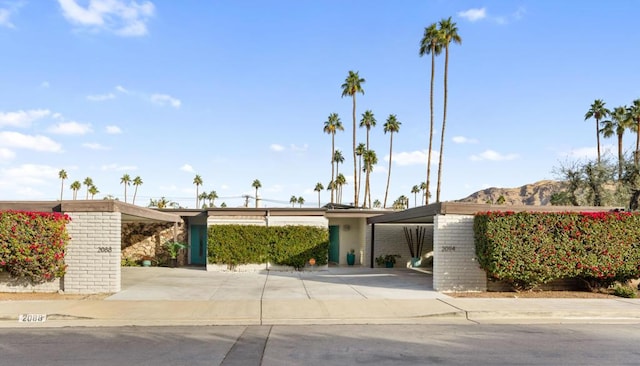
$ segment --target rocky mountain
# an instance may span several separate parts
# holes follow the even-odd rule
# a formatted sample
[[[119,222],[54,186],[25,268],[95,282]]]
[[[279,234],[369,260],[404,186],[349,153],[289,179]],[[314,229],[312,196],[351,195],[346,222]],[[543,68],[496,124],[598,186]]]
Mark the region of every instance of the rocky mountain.
[[[545,180],[515,188],[488,188],[474,193],[463,199],[457,200],[457,202],[486,203],[512,205],[550,205],[550,201],[552,194],[560,191],[562,187],[563,183],[559,181],[548,180]]]

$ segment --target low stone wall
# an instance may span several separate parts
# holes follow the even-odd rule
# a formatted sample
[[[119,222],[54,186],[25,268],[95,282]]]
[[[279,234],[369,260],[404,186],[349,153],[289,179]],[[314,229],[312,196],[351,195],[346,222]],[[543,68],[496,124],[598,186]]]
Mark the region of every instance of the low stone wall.
[[[34,292],[43,293],[55,293],[62,290],[60,277],[50,281],[39,284],[33,284],[32,282],[22,278],[16,278],[12,277],[7,273],[0,273],[0,292],[15,293],[30,293]]]
[[[155,265],[167,265],[169,261],[169,255],[163,243],[174,240],[174,223],[126,223],[122,225],[122,238],[121,242],[122,252],[121,256],[123,263],[135,263],[139,264],[145,257],[151,258]],[[177,241],[187,244],[187,237],[184,223],[177,224]],[[178,257],[178,265],[184,265],[188,263],[187,256],[187,251],[185,248]]]

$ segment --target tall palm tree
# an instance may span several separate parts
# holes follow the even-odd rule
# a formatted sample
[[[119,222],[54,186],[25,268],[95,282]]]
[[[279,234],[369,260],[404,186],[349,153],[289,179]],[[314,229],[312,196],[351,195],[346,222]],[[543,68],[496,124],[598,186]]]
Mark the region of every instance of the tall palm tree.
[[[347,184],[347,182],[345,176],[341,173],[337,175],[335,184],[336,184],[338,191],[338,200],[337,198],[338,203],[342,203],[342,200],[343,186]]]
[[[320,194],[321,192],[324,188],[323,184],[321,182],[317,182],[315,187],[314,190],[315,191],[318,193],[318,207],[321,207]]]
[[[618,181],[622,177],[623,171],[624,156],[623,155],[623,137],[625,130],[634,128],[634,121],[632,120],[627,112],[627,108],[622,106],[614,108],[613,112],[609,114],[611,116],[611,120],[602,121],[603,128],[598,132],[601,132],[605,138],[611,137],[615,134],[617,136],[618,152]]]
[[[193,178],[193,183],[196,187],[196,203],[195,207],[198,208],[199,206],[200,197],[199,196],[199,187],[203,184],[203,180],[200,175],[195,175],[194,180]]]
[[[423,183],[420,183],[419,187],[422,192],[422,200],[421,198],[422,204],[425,204],[425,197],[428,205],[428,198],[429,194],[427,193],[428,189],[427,183],[425,182],[421,182]]]
[[[124,184],[124,201],[126,204],[127,200],[127,188],[131,183],[131,179],[129,175],[128,174],[124,174],[121,178],[120,183],[123,184]]]
[[[411,190],[411,193],[414,194],[414,206],[417,207],[417,193],[421,192],[420,191],[420,189],[418,185],[414,185]]]
[[[357,191],[358,197],[360,196],[362,165],[362,157],[364,153],[366,150],[366,145],[363,143],[359,143],[356,148],[356,154],[358,158],[358,176],[357,183],[358,181]]]
[[[335,163],[336,167],[336,175],[339,175],[339,164],[340,164],[344,162],[344,158],[340,150],[335,150],[333,158],[333,162]]]
[[[61,191],[60,198],[61,202],[63,198],[64,180],[67,179],[68,179],[68,175],[66,171],[63,169],[61,169],[58,175],[61,180]]]
[[[634,163],[636,168],[638,168],[640,160],[640,99],[637,99],[632,102],[632,105],[628,109],[628,113],[630,118],[634,124],[634,128],[636,132],[636,148],[634,154]]]
[[[74,181],[70,186],[70,188],[73,192],[73,200],[76,200],[78,191],[80,190],[82,185],[81,185],[80,181]]]
[[[451,17],[447,19],[442,19],[439,23],[439,30],[442,34],[442,38],[445,51],[444,87],[444,95],[443,120],[441,132],[441,136],[439,157],[438,176],[436,195],[436,202],[440,202],[441,183],[442,173],[443,152],[445,135],[447,110],[448,92],[448,74],[449,52],[449,46],[451,42],[461,44],[462,40],[458,33],[458,30],[455,22],[452,22]]]
[[[366,127],[366,141],[365,150],[369,150],[370,148],[369,140],[370,130],[376,126],[376,120],[374,114],[371,110],[367,110],[362,114],[362,118],[360,122],[360,127]],[[358,197],[360,192],[360,184],[358,184]],[[364,200],[367,198],[363,198],[363,202]],[[359,177],[360,180],[360,174]]]
[[[366,82],[364,78],[360,78],[359,73],[350,70],[347,77],[342,85],[342,97],[348,96],[352,96],[352,118],[353,122],[352,129],[353,127],[352,142],[353,161],[354,173],[354,205],[358,207],[358,193],[356,187],[357,187],[356,154],[356,94],[360,93],[364,95],[364,90],[361,85]]]
[[[203,202],[201,206],[197,208],[207,208],[206,201],[208,197],[208,193],[204,191],[203,192],[199,194],[199,202]]]
[[[258,208],[258,189],[262,187],[261,182],[257,179],[255,179],[252,183],[252,187],[255,188],[256,191],[255,196],[255,207]]]
[[[94,185],[92,185],[88,190],[88,191],[91,195],[91,199],[93,200],[96,194],[100,193],[99,192],[98,188]]]
[[[134,190],[134,194],[132,202],[135,206],[135,201],[137,194],[138,187],[143,184],[143,182],[140,176],[136,176],[133,180],[133,182],[132,182],[135,188]]]
[[[297,203],[298,203],[300,208],[302,208],[302,206],[305,202],[305,199],[301,196],[297,198]]]
[[[214,190],[212,190],[212,191],[208,193],[206,198],[209,202],[209,207],[215,207],[215,200],[219,198],[216,191]]]
[[[335,151],[335,135],[337,131],[343,131],[344,129],[341,121],[337,113],[331,113],[328,118],[328,120],[324,122],[324,126],[323,131],[326,133],[331,135],[332,139],[331,162],[332,170],[331,181],[333,182],[335,178],[335,173],[333,160]],[[330,187],[331,189],[331,203],[334,203],[334,187],[333,183]]]
[[[432,153],[433,143],[434,115],[434,104],[433,100],[434,92],[435,64],[435,56],[439,55],[442,51],[443,40],[441,32],[437,28],[437,24],[434,23],[425,28],[423,37],[420,43],[419,55],[422,56],[430,54],[431,56],[431,67],[430,90],[430,124],[428,149],[426,191],[430,185],[430,173]],[[428,204],[428,198],[427,196],[426,204]]]
[[[83,183],[86,188],[86,200],[88,200],[89,196],[89,188],[94,185],[93,184],[92,178],[88,177],[83,181]]]
[[[387,208],[386,207],[388,193],[390,181],[392,158],[393,138],[393,134],[399,132],[401,122],[397,120],[396,115],[392,114],[387,118],[387,120],[383,126],[383,130],[385,134],[388,132],[390,133],[390,140],[389,161],[388,174],[385,195],[383,203],[383,207]]]
[[[371,207],[371,201],[370,178],[370,174],[373,170],[374,167],[378,162],[377,156],[374,150],[367,150],[363,156],[365,174],[366,179],[365,184],[365,193],[363,199],[365,203],[368,198],[368,205],[366,204],[362,205],[365,207]]]
[[[296,206],[295,205],[297,202],[297,197],[294,195],[293,194],[290,198],[289,204],[290,203],[292,204],[292,208]]]
[[[377,198],[375,201],[374,199],[373,206],[375,208],[379,208],[381,207],[381,203]]]
[[[597,147],[597,161],[599,165],[601,157],[600,140],[600,121],[610,115],[611,113],[605,106],[606,103],[600,99],[596,99],[591,105],[589,110],[586,113],[584,119],[585,121],[591,118],[594,118],[596,123]]]

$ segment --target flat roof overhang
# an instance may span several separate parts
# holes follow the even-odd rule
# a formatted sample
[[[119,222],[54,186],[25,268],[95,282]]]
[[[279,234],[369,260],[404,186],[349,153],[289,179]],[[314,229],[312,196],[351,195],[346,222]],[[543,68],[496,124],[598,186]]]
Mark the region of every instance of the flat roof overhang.
[[[171,213],[162,212],[152,209],[114,200],[64,200],[62,201],[0,201],[0,210],[34,211],[43,212],[120,212],[122,216],[122,222],[166,222],[177,223],[182,222],[182,218],[178,215]]]
[[[524,212],[607,212],[621,208],[617,207],[574,206],[542,206],[520,205],[496,205],[472,203],[460,202],[440,202],[409,209],[403,211],[390,213],[379,216],[371,217],[367,219],[367,224],[389,224],[396,223],[400,224],[404,223],[409,224],[430,224],[434,222],[434,216],[439,215],[453,214],[460,215],[474,215],[480,212],[499,211]]]

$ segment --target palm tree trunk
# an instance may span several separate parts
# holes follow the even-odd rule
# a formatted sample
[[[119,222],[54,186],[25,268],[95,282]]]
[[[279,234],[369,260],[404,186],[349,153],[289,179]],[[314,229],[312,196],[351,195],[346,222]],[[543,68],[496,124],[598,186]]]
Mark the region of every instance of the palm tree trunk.
[[[436,196],[436,202],[440,202],[441,182],[442,176],[442,172],[443,152],[445,132],[446,122],[447,107],[448,87],[448,69],[449,47],[449,43],[447,43],[445,47],[445,60],[444,83],[444,98],[443,119],[441,135],[439,157],[438,176]]]
[[[356,154],[356,93],[354,93],[352,101],[353,101],[352,115],[353,121],[353,127],[352,142],[353,150],[352,148],[353,158],[353,163],[354,177],[353,175],[354,183],[354,206],[357,207],[358,205],[358,198],[357,183],[358,177],[357,179]]]
[[[430,92],[430,123],[429,140],[428,151],[427,168],[426,191],[429,191],[430,183],[430,173],[432,153],[433,128],[434,126],[434,105],[433,101],[434,89],[435,65],[435,47],[431,47],[432,63],[431,71]],[[425,199],[427,205],[429,203],[429,199],[427,195]]]
[[[619,134],[618,137],[618,180],[620,181],[622,176],[623,164],[624,157],[623,156],[623,135]]]
[[[634,154],[634,160],[635,166],[637,169],[640,161],[640,117],[637,121],[637,133],[636,146],[636,150]]]
[[[600,137],[599,122],[598,118],[597,120],[596,118],[596,125],[597,143],[597,163],[600,164],[601,158]]]
[[[360,189],[361,183],[361,176],[362,168],[361,170],[362,162],[362,155],[358,156],[358,183],[356,188],[357,192],[356,194],[358,198],[358,202],[359,200]],[[358,207],[358,205],[355,205],[355,207]]]
[[[321,206],[320,195],[320,191],[318,191],[318,205],[319,209],[321,207],[320,204]]]
[[[63,197],[64,181],[64,179],[62,179],[61,182],[61,190],[60,199],[62,202]]]
[[[391,132],[390,135],[390,153],[389,160],[388,175],[384,199],[383,208],[386,208],[388,193],[390,181],[391,168],[392,156],[393,133],[394,132]]]
[[[331,161],[332,173],[330,185],[331,185],[331,202],[333,205],[334,201],[334,191],[335,183],[334,185],[335,177],[334,163],[333,159],[335,151],[335,145],[334,141],[335,137],[335,133],[332,133],[332,146]]]
[[[132,202],[132,204],[135,204],[135,198],[136,200],[138,186],[136,185],[135,187],[134,194]]]

